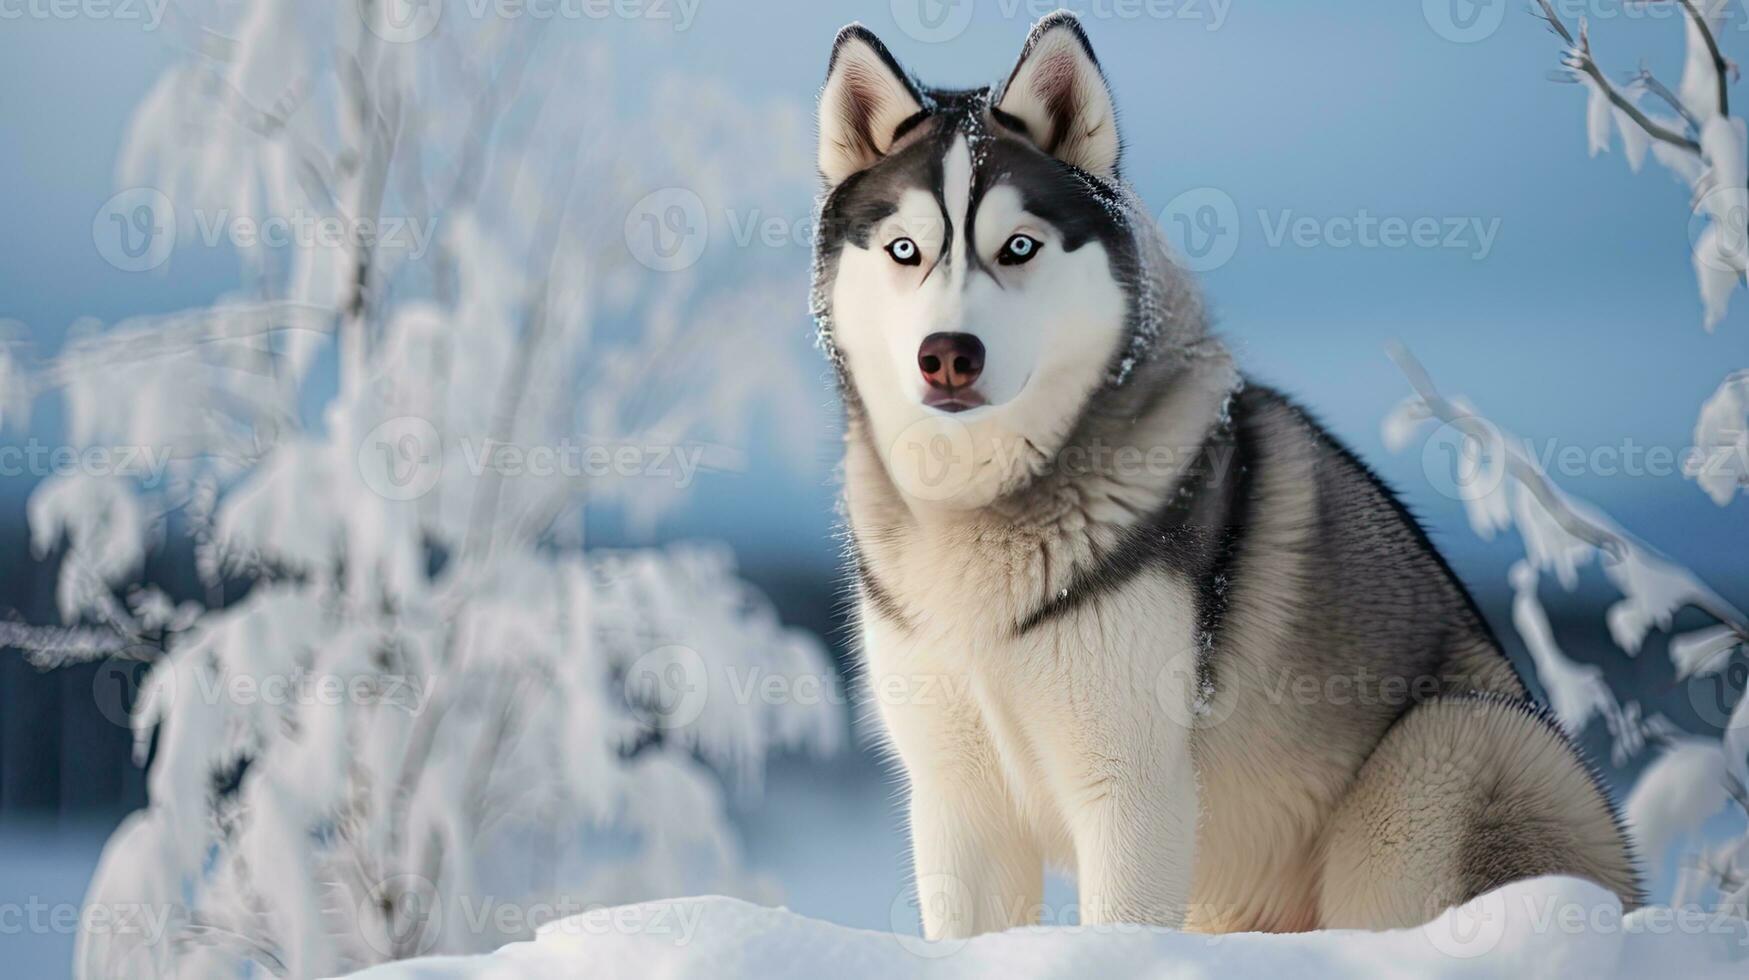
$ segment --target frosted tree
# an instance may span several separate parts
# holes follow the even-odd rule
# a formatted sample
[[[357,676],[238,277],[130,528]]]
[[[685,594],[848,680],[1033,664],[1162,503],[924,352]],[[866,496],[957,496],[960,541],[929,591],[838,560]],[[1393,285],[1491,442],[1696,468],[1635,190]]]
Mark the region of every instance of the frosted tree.
[[[785,626],[719,547],[586,551],[585,506],[645,519],[684,497],[692,469],[737,464],[731,449],[755,405],[795,418],[799,371],[742,352],[771,351],[805,292],[797,255],[702,247],[717,221],[701,202],[806,202],[812,179],[801,107],[747,104],[700,79],[651,76],[646,34],[665,26],[482,16],[465,4],[259,2],[179,5],[186,53],[138,103],[117,167],[125,225],[195,237],[219,227],[241,261],[241,289],[203,309],[72,328],[62,348],[40,359],[14,342],[0,346],[4,419],[17,424],[35,398],[63,398],[68,444],[159,449],[162,471],[49,477],[29,499],[36,549],[60,551],[59,624],[7,624],[5,639],[45,666],[108,656],[149,660],[132,721],[150,800],[109,839],[88,894],[88,907],[157,909],[168,929],[82,932],[79,976],[325,976],[405,955],[483,950],[530,935],[545,913],[697,891],[767,894],[770,883],[743,868],[725,816],[725,787],[756,787],[769,751],[831,748],[842,726],[835,705],[738,696],[751,677],[823,677],[830,668],[816,640]],[[141,583],[148,553],[191,540],[207,595],[178,599]]]
[[[1693,574],[1550,481],[1528,444],[1494,423],[1461,397],[1445,397],[1406,349],[1391,351],[1415,391],[1383,424],[1386,446],[1400,451],[1432,420],[1455,451],[1454,485],[1474,531],[1485,538],[1515,528],[1525,552],[1510,568],[1514,625],[1530,654],[1554,715],[1575,734],[1597,717],[1606,723],[1618,765],[1652,746],[1659,752],[1639,778],[1626,805],[1643,857],[1655,871],[1675,847],[1685,856],[1672,900],[1679,903],[1709,903],[1749,918],[1749,823],[1738,837],[1708,845],[1697,836],[1701,825],[1733,805],[1749,818],[1749,696],[1738,697],[1717,740],[1687,736],[1660,715],[1645,715],[1637,701],[1617,699],[1598,667],[1573,661],[1561,649],[1538,596],[1545,576],[1569,592],[1577,587],[1582,568],[1595,564],[1621,597],[1606,612],[1610,636],[1625,654],[1637,655],[1653,630],[1671,632],[1676,614],[1691,608],[1710,618],[1714,625],[1670,636],[1667,648],[1677,681],[1723,685],[1720,677],[1749,640],[1749,618]],[[1745,125],[1729,111],[1729,84],[1738,74],[1717,43],[1726,0],[1651,0],[1679,7],[1687,38],[1682,79],[1674,91],[1643,66],[1623,82],[1612,81],[1594,57],[1586,20],[1571,30],[1548,0],[1538,0],[1541,17],[1565,46],[1555,78],[1584,87],[1589,151],[1594,156],[1619,142],[1628,165],[1637,173],[1649,155],[1693,190],[1694,262],[1706,330],[1715,329],[1749,266],[1749,173],[1745,167]],[[1684,470],[1717,504],[1728,506],[1749,477],[1749,372],[1736,371],[1703,403]]]

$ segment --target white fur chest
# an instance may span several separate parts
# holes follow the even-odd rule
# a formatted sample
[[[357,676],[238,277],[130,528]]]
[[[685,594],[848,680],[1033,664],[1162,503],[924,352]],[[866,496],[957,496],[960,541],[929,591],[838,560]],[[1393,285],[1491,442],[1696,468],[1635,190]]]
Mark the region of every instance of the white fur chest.
[[[1003,555],[986,552],[967,562],[890,563],[879,566],[894,607],[883,611],[865,599],[862,615],[867,695],[913,783],[982,786],[1018,825],[1013,829],[1036,850],[1036,858],[1064,867],[1075,867],[1074,826],[1080,813],[1117,787],[1156,779],[1146,760],[1182,751],[1190,739],[1196,658],[1194,597],[1187,584],[1168,573],[1152,570],[1022,632],[1016,626],[1071,573],[1066,548],[1042,547]]]

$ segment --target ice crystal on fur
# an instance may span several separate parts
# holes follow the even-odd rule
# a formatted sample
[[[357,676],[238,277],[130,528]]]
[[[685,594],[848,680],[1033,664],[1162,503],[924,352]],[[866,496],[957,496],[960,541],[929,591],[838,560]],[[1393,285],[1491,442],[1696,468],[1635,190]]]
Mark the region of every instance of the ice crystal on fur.
[[[1192,705],[1192,711],[1196,717],[1205,718],[1212,716],[1213,702],[1217,692],[1212,679],[1207,677],[1202,677],[1198,680]]]

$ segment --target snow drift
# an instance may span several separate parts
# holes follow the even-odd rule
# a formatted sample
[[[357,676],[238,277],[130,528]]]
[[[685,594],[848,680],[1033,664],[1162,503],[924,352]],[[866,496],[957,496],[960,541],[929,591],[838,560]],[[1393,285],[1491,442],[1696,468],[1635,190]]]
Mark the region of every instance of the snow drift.
[[[1661,975],[1694,978],[1743,977],[1749,969],[1749,923],[1710,911],[1653,906],[1624,915],[1618,899],[1593,883],[1571,878],[1546,878],[1512,884],[1445,913],[1422,928],[1377,933],[1337,931],[1284,935],[1254,934],[1205,936],[1137,926],[1024,928],[962,941],[930,943],[911,936],[852,929],[728,898],[704,897],[603,909],[548,923],[532,942],[514,943],[486,956],[433,958],[382,965],[357,975],[372,980],[421,980],[555,976],[768,977],[817,976],[829,971],[836,980],[901,976],[968,977],[1282,976],[1291,975],[1422,977],[1569,976],[1599,978]]]

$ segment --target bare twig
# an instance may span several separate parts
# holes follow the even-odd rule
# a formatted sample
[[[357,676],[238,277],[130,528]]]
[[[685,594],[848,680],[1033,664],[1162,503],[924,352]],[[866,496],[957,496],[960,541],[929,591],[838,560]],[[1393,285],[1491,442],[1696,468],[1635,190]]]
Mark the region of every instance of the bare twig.
[[[189,921],[179,931],[181,938],[228,946],[269,971],[276,977],[289,976],[289,968],[279,953],[267,943],[259,939],[226,927],[214,919],[194,913]]]
[[[560,273],[562,231],[568,218],[579,170],[574,166],[567,168],[562,193],[557,196],[558,206],[549,211],[537,228],[529,254],[529,265],[547,270],[527,316],[527,325],[505,384],[499,392],[487,450],[493,452],[514,440],[532,366],[543,345],[551,321],[550,284]],[[487,467],[482,487],[475,497],[462,553],[475,557],[490,553],[498,544],[496,532],[499,525],[502,478],[497,467]],[[574,148],[571,157],[576,160],[582,134],[580,127],[568,137],[567,142]]]
[[[510,676],[508,669],[501,669],[494,679],[493,688],[495,712],[489,731],[482,733],[469,762],[466,779],[468,788],[465,794],[468,824],[478,833],[482,825],[493,774],[502,772],[504,752],[512,737],[519,718],[519,708],[523,704],[527,686],[524,678]]]
[[[1727,76],[1734,68],[1722,54],[1712,30],[1691,0],[1677,0],[1685,11],[1706,45],[1714,66],[1717,85],[1718,115],[1729,116],[1727,82]]]
[[[1679,96],[1654,75],[1643,63],[1639,72],[1632,80],[1641,85],[1646,90],[1664,101],[1681,116],[1691,132],[1698,133],[1700,126],[1699,121],[1681,100]]]
[[[449,708],[449,702],[439,691],[420,714],[401,759],[401,765],[388,806],[387,818],[387,842],[382,852],[390,861],[402,860],[402,838],[407,828],[408,814],[420,780],[424,777],[438,736],[438,730]],[[453,619],[446,633],[439,662],[431,668],[434,672],[456,669],[459,641]]]
[[[225,305],[167,315],[131,318],[121,321],[94,341],[78,344],[71,352],[42,364],[31,378],[41,391],[63,386],[93,366],[94,357],[101,363],[181,354],[203,345],[240,340],[290,330],[307,330],[324,333],[332,331],[334,309],[304,303],[275,301],[255,304]]]
[[[1745,786],[1743,782],[1727,771],[1724,775],[1727,792],[1736,803],[1743,811],[1745,816],[1749,818],[1749,787]]]
[[[342,220],[351,223],[351,217],[343,212],[334,190],[335,164],[317,145],[299,135],[288,122],[301,106],[306,93],[302,83],[281,94],[274,108],[264,108],[256,104],[221,72],[214,71],[212,76],[216,84],[223,88],[231,109],[237,110],[232,116],[245,130],[265,142],[282,141],[293,153],[298,179],[313,202],[334,208]]]
[[[105,659],[150,660],[161,652],[161,647],[107,628],[83,626],[43,626],[14,621],[0,621],[0,645],[23,651],[26,661],[41,670],[57,669],[68,665]]]
[[[1623,96],[1600,69],[1591,53],[1586,23],[1582,19],[1577,40],[1560,19],[1549,0],[1537,0],[1542,10],[1542,18],[1569,46],[1569,51],[1561,64],[1571,71],[1583,73],[1601,90],[1615,107],[1626,115],[1650,137],[1683,149],[1698,156],[1701,152],[1700,144],[1695,140],[1661,125],[1651,119],[1634,104]]]

